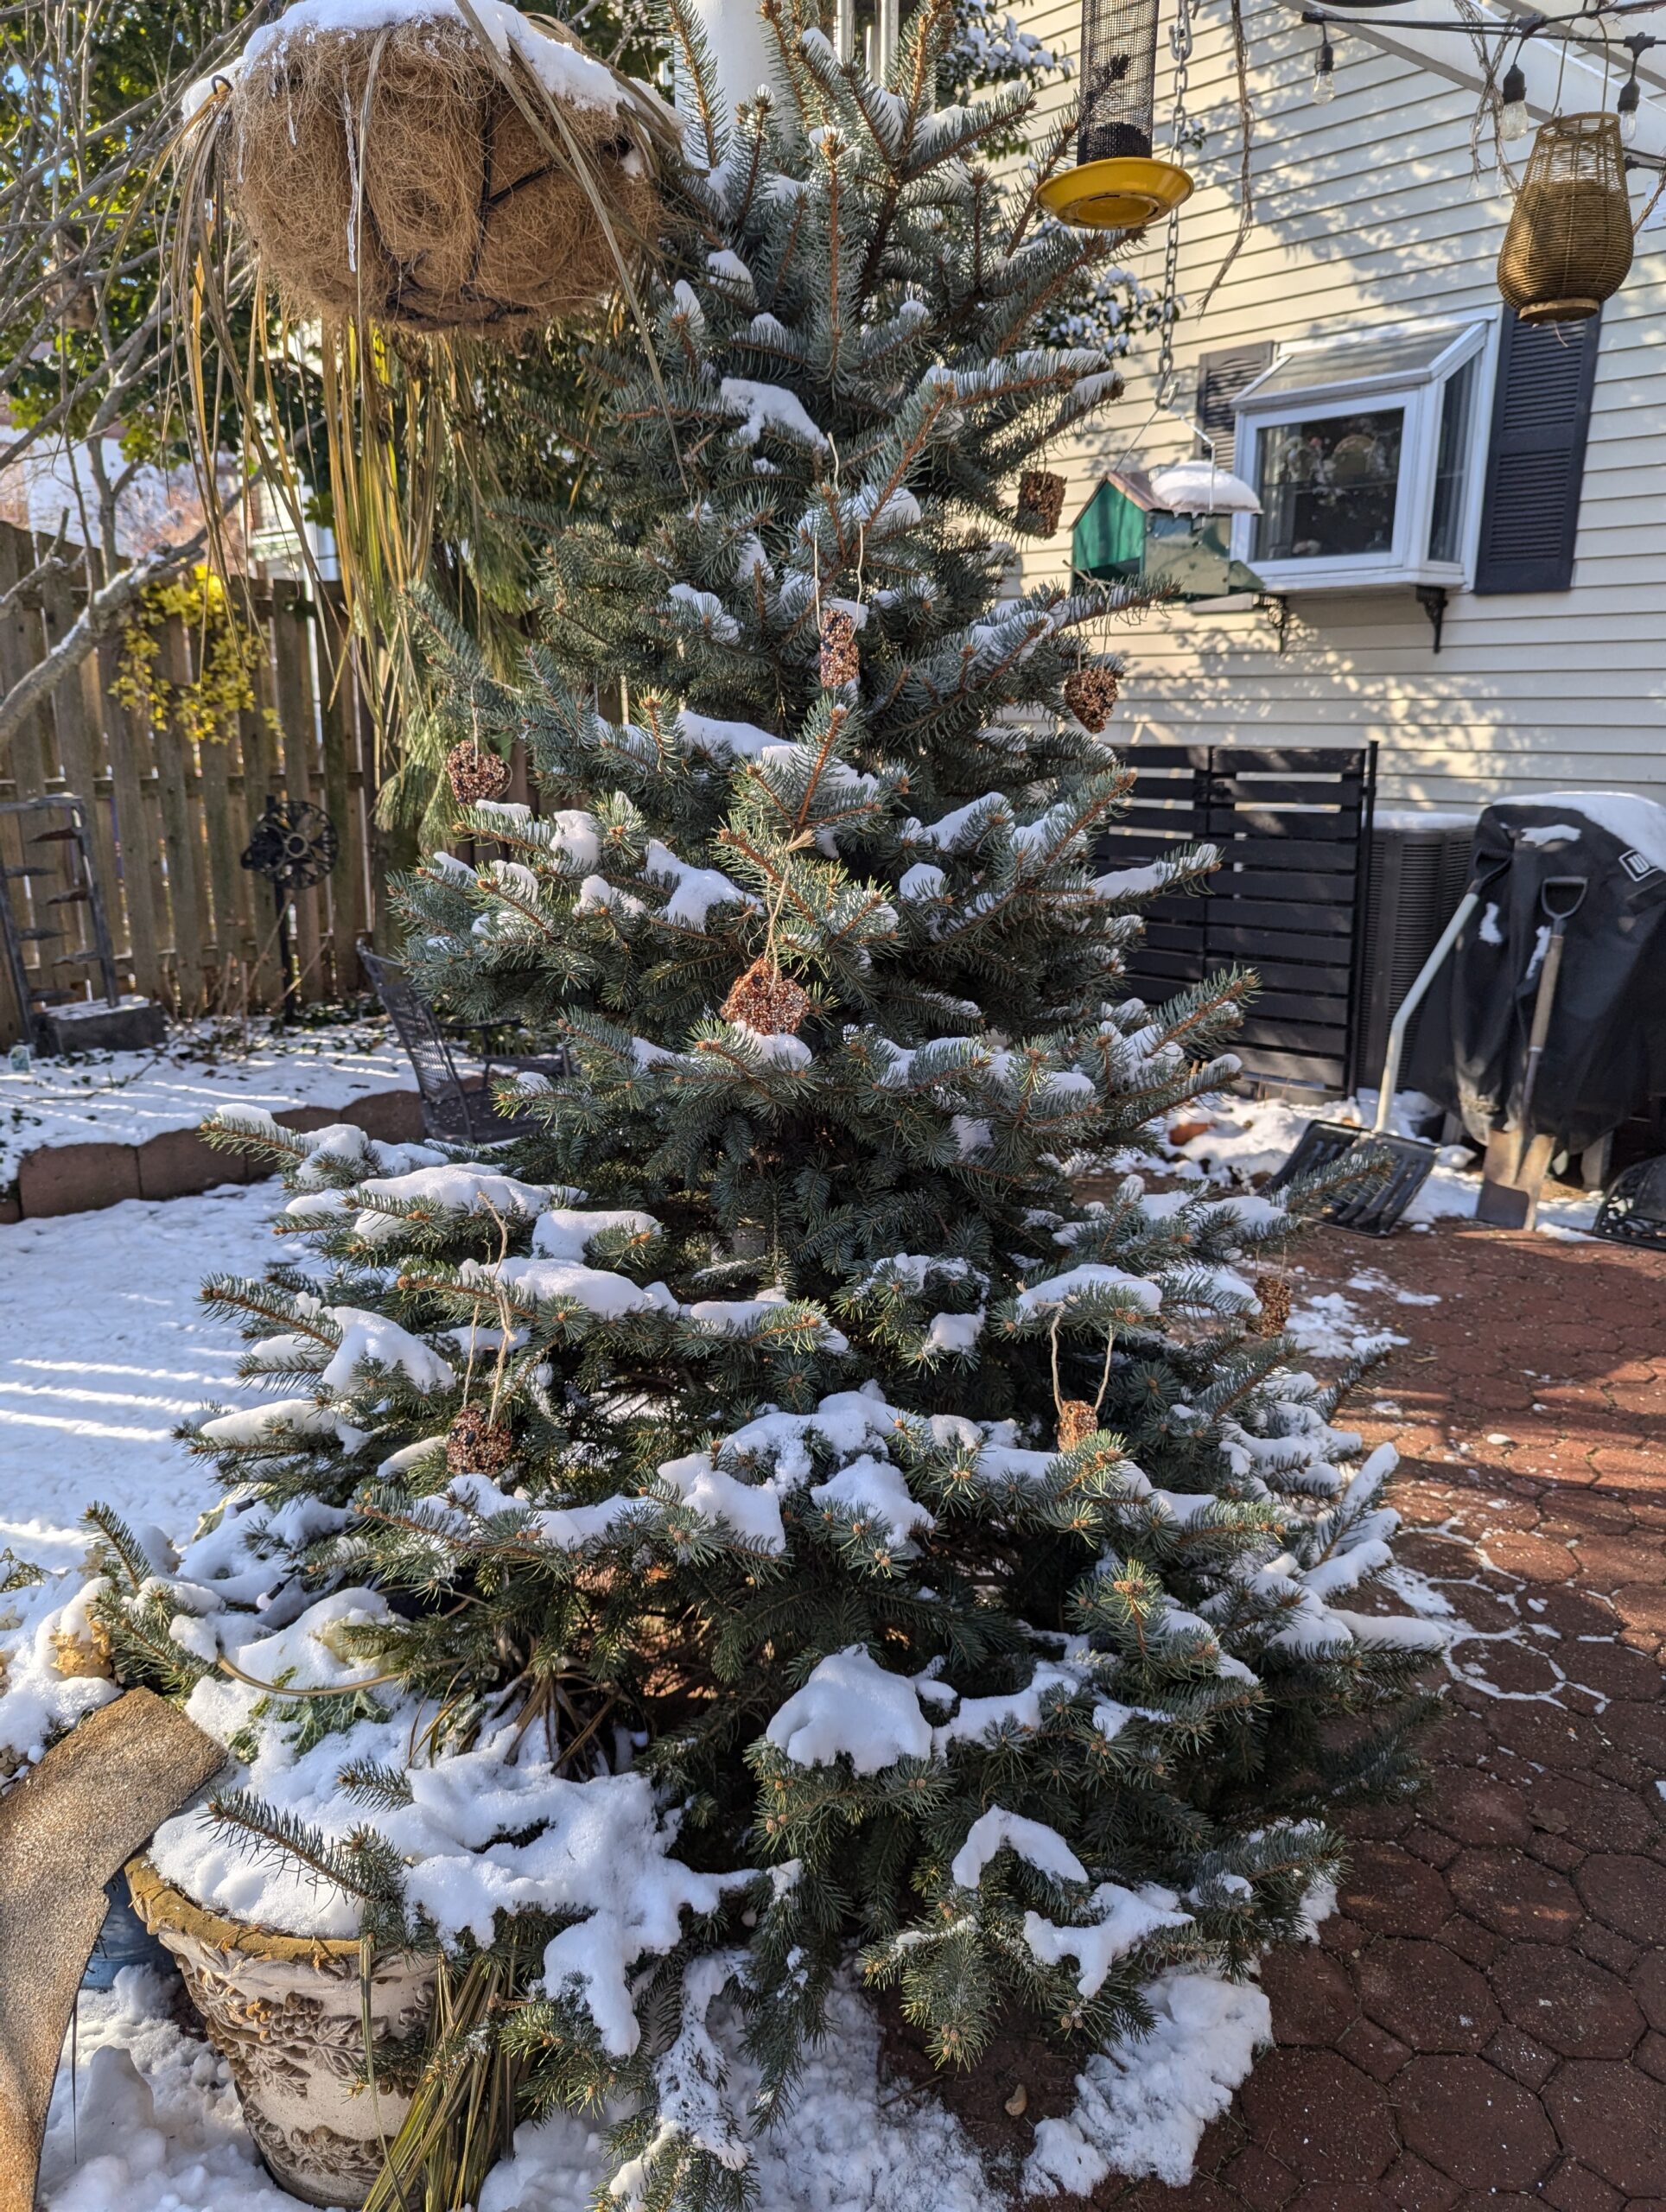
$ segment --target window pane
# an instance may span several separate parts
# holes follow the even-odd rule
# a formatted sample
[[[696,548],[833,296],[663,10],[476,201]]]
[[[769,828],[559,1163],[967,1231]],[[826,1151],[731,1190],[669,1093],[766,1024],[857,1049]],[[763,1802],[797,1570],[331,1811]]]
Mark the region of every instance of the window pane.
[[[1447,381],[1443,396],[1428,551],[1431,560],[1456,563],[1461,558],[1466,468],[1470,448],[1474,388],[1478,364],[1472,357]]]
[[[1456,323],[1412,332],[1386,329],[1364,337],[1301,346],[1280,360],[1256,386],[1255,404],[1274,395],[1294,395],[1388,375],[1410,378],[1427,370],[1459,336],[1465,326]]]
[[[1404,419],[1403,409],[1396,408],[1265,426],[1258,437],[1259,492],[1263,509],[1256,533],[1256,556],[1268,560],[1326,559],[1389,552],[1392,547]]]

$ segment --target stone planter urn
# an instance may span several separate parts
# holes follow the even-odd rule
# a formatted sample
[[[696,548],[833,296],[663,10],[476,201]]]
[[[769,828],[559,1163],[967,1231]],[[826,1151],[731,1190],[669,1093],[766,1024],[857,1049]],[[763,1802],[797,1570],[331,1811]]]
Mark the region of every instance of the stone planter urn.
[[[410,2098],[390,2088],[365,2086],[365,2008],[361,1947],[358,1940],[285,1936],[232,1919],[200,1906],[167,1883],[142,1856],[126,1870],[134,1907],[147,1928],[174,1957],[211,2044],[228,2063],[251,2134],[266,2165],[281,2186],[308,2204],[358,2212],[383,2164],[383,2144],[391,2140],[409,2110]],[[372,1959],[367,2005],[375,2037],[410,2036],[425,2021],[433,1994],[434,1960],[416,1953],[396,1953]]]

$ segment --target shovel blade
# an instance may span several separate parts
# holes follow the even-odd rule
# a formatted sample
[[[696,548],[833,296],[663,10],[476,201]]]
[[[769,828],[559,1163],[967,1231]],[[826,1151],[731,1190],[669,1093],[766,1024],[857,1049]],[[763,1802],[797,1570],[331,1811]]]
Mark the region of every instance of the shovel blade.
[[[1476,1220],[1486,1225],[1514,1230],[1530,1229],[1535,1225],[1538,1199],[1554,1148],[1554,1137],[1540,1135],[1525,1141],[1519,1132],[1494,1130],[1489,1133],[1481,1190],[1476,1208]]]
[[[1374,1236],[1390,1234],[1428,1177],[1436,1160],[1436,1147],[1421,1140],[1364,1132],[1354,1125],[1316,1121],[1309,1125],[1294,1152],[1265,1186],[1269,1193],[1276,1193],[1292,1181],[1320,1170],[1347,1156],[1370,1154],[1383,1163],[1387,1173],[1359,1191],[1337,1192],[1329,1199],[1320,1217],[1331,1225]]]

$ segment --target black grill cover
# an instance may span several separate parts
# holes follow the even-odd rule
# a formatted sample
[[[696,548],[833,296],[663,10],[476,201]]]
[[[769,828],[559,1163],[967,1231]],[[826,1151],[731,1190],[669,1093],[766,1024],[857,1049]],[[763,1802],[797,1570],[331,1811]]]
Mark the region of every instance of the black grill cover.
[[[1483,1142],[1490,1128],[1514,1122],[1546,931],[1540,892],[1549,878],[1585,877],[1588,889],[1567,930],[1564,958],[1533,1109],[1533,1128],[1576,1152],[1595,1142],[1666,1089],[1666,808],[1633,795],[1612,793],[1552,793],[1490,805],[1478,818],[1468,880],[1482,899],[1431,990],[1408,1076],[1415,1085],[1461,1116],[1471,1138]]]

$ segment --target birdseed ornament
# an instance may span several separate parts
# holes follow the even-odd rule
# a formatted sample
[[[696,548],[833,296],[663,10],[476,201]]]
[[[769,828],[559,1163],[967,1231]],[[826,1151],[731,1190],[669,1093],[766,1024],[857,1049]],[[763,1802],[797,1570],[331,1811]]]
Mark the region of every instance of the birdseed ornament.
[[[499,799],[511,785],[512,772],[509,763],[495,753],[480,748],[474,740],[467,740],[452,748],[447,755],[447,773],[453,793],[461,804],[472,804]]]
[[[810,996],[799,985],[784,975],[771,958],[761,956],[735,981],[722,1005],[723,1018],[763,1035],[795,1034],[811,1007]]]
[[[1059,524],[1066,488],[1065,479],[1048,470],[1027,470],[1021,474],[1016,517],[1019,527],[1045,537],[1053,536]]]
[[[1260,1310],[1256,1324],[1256,1333],[1264,1338],[1280,1334],[1288,1326],[1292,1306],[1292,1284],[1287,1274],[1264,1269],[1256,1276],[1256,1287]]]
[[[1098,1428],[1097,1408],[1085,1401],[1065,1400],[1058,1407],[1058,1447],[1060,1452],[1069,1452]]]
[[[819,675],[822,688],[835,690],[859,680],[860,664],[856,624],[845,610],[835,607],[824,612],[820,629]]]
[[[1121,679],[1115,670],[1107,666],[1094,666],[1077,670],[1065,678],[1063,689],[1066,706],[1084,729],[1096,734],[1105,728],[1118,697]]]
[[[446,1454],[448,1471],[453,1474],[475,1473],[492,1478],[506,1467],[515,1454],[512,1433],[507,1425],[493,1420],[487,1408],[476,1404],[465,1406],[455,1418],[448,1435]]]

